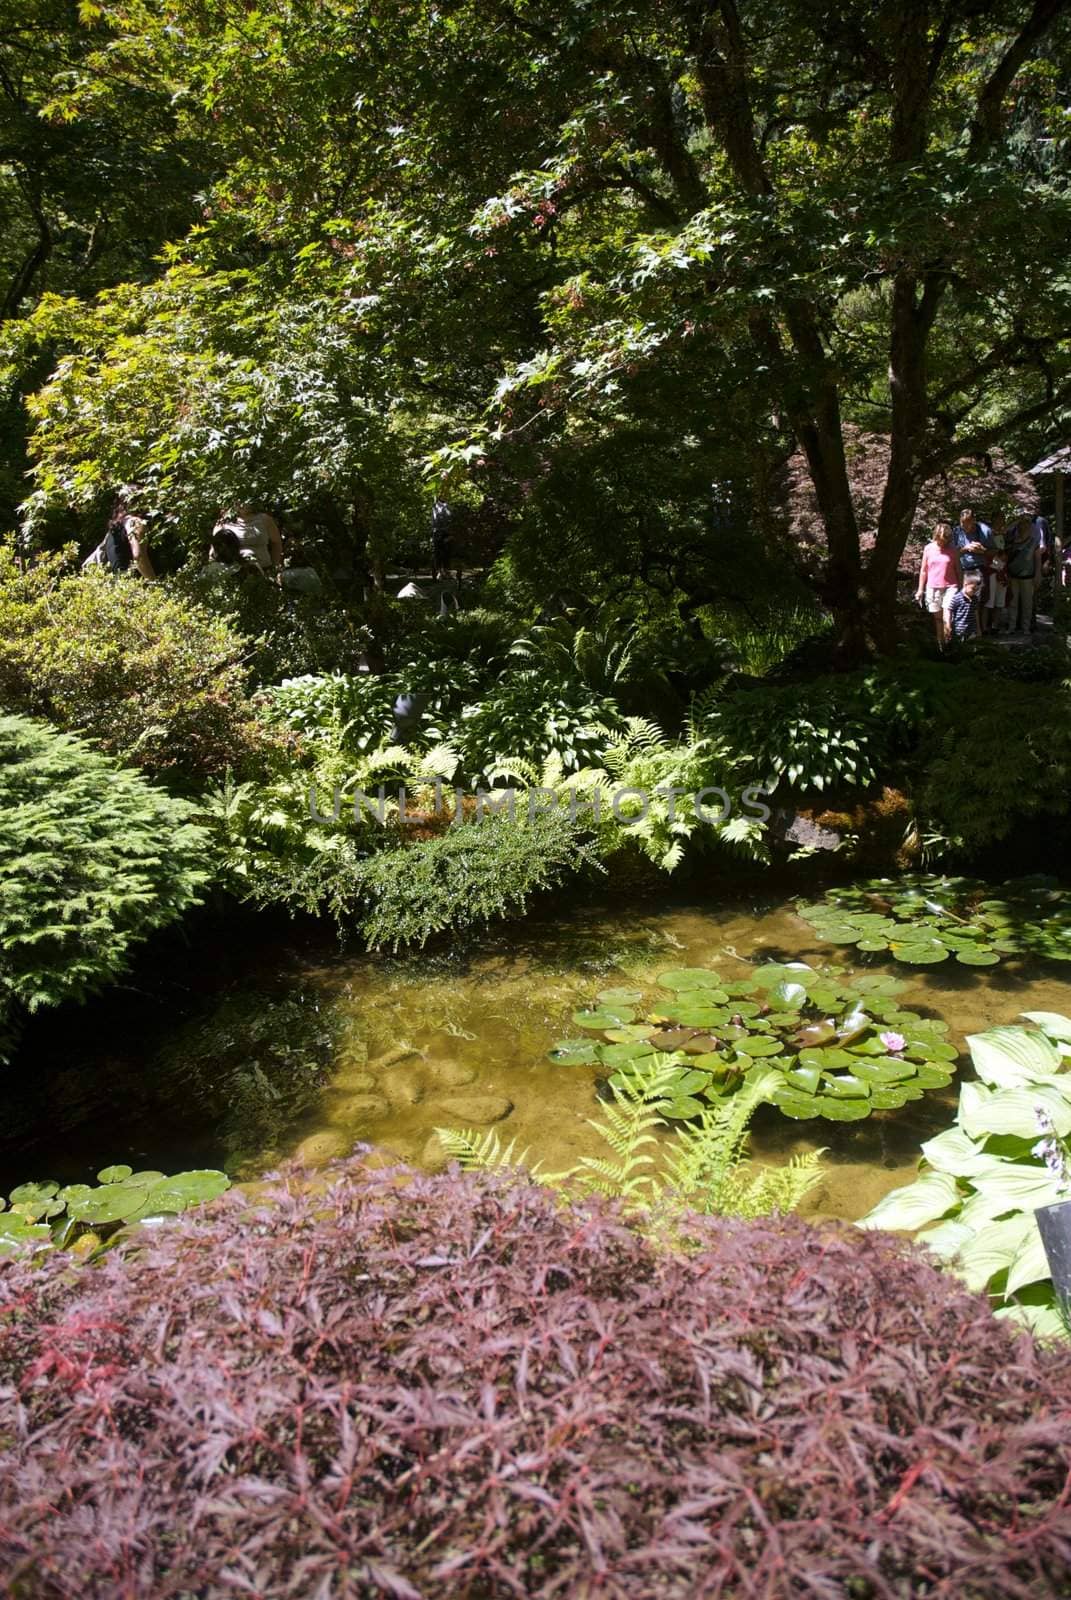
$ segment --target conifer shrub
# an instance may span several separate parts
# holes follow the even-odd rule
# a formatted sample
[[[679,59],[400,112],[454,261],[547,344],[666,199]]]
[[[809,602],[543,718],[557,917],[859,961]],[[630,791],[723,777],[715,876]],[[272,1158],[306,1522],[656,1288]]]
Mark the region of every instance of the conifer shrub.
[[[1038,1347],[933,1266],[921,1250],[887,1236],[784,1219],[694,1221],[695,1253],[660,1250],[603,1202],[574,1205],[500,1178],[368,1170],[357,1157],[333,1169],[326,1191],[284,1184],[257,1200],[233,1192],[79,1272],[57,1257],[0,1264],[0,1582],[5,1593],[37,1599],[232,1596],[487,1600],[511,1596],[604,1596],[611,1600],[937,1595],[1026,1600],[1064,1591],[1071,1539],[1065,1488],[1071,1460],[1071,1349]]]
[[[0,549],[0,707],[44,718],[69,731],[92,736],[106,752],[182,788],[191,788],[230,769],[240,777],[258,774],[276,741],[255,718],[247,697],[245,660],[253,647],[229,622],[161,582],[149,583],[99,571],[65,572],[65,556],[46,557],[26,572],[20,572],[10,550]]]
[[[208,833],[192,823],[193,806],[156,789],[137,772],[122,768],[80,739],[21,716],[0,716],[0,1061],[5,1058],[5,1026],[9,1045],[19,1013],[81,997],[123,971],[131,950],[151,932],[170,923],[196,902],[210,875]]]

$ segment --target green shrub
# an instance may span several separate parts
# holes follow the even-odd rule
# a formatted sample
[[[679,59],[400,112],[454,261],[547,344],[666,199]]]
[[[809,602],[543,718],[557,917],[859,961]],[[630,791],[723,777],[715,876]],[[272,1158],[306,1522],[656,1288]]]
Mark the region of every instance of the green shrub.
[[[458,726],[446,730],[447,741],[459,748],[464,772],[474,781],[487,781],[499,762],[521,758],[539,766],[553,755],[560,758],[565,775],[599,764],[611,734],[624,730],[625,720],[614,701],[573,680],[548,678],[535,671],[516,671],[509,674],[483,698],[463,710]]]
[[[994,686],[973,676],[962,684],[958,716],[936,728],[922,749],[923,772],[918,794],[919,819],[931,847],[965,854],[1010,837],[1025,819],[1066,813],[1071,770],[1071,694],[1067,689],[1008,680]]]
[[[224,620],[225,625],[249,641],[248,666],[252,684],[264,685],[299,676],[326,672],[354,662],[368,644],[369,632],[360,613],[330,589],[319,595],[300,595],[283,590],[244,569],[236,573],[210,571],[200,564],[184,567],[169,583],[169,587],[203,612]]]
[[[119,579],[100,571],[64,575],[64,556],[47,557],[23,574],[10,551],[0,549],[0,702],[6,709],[44,717],[70,731],[92,735],[111,756],[182,784],[195,783],[230,768],[241,774],[260,769],[272,742],[254,718],[245,693],[247,642],[225,621],[161,583]]]
[[[732,762],[746,780],[765,783],[770,792],[826,792],[847,786],[864,787],[873,782],[889,754],[889,741],[882,723],[865,715],[855,678],[820,678],[804,684],[764,684],[732,690],[700,719],[703,728],[723,739]]]
[[[132,948],[154,930],[175,920],[198,899],[208,877],[208,834],[191,823],[192,807],[153,788],[138,774],[120,767],[78,739],[19,716],[0,716],[0,1025],[18,1012],[82,997],[123,971]]]

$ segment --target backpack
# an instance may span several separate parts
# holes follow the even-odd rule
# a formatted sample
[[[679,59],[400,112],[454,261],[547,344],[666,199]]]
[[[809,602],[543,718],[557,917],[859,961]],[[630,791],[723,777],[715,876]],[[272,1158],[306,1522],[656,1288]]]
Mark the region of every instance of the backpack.
[[[108,530],[105,537],[103,548],[103,563],[115,574],[125,573],[129,568],[133,560],[133,554],[129,538],[123,525],[120,523]]]

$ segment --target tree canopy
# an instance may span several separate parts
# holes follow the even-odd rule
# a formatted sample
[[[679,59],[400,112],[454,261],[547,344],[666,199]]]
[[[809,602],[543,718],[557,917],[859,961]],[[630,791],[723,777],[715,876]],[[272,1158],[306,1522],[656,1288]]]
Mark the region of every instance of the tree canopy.
[[[845,652],[889,645],[896,571],[926,482],[995,447],[1038,453],[1071,416],[1071,281],[1066,260],[1069,25],[1067,0],[890,0],[842,5],[556,0],[324,0],[268,0],[239,8],[190,0],[119,0],[39,9],[45,30],[28,107],[54,139],[73,141],[71,230],[120,214],[131,239],[96,274],[34,263],[32,206],[21,220],[22,256],[10,267],[5,351],[12,383],[29,390],[32,530],[57,507],[89,508],[123,479],[141,480],[182,544],[224,499],[242,492],[286,508],[327,507],[363,548],[418,524],[422,473],[499,507],[519,550],[540,559],[578,548],[587,567],[662,566],[681,585],[681,547],[702,591],[748,530],[789,566],[800,554],[788,525],[770,513],[772,479],[795,449],[802,451],[822,525],[821,560],[799,559],[802,576],[834,614]],[[887,437],[875,536],[863,549],[845,427]],[[130,217],[144,214],[147,182],[160,185],[161,203],[135,243]],[[98,154],[117,129],[123,160]]]

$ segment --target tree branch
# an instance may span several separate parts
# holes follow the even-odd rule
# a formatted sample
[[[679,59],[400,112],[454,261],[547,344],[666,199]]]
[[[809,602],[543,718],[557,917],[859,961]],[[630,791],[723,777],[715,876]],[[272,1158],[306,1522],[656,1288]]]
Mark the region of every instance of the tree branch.
[[[1069,0],[1034,0],[1033,10],[1019,34],[1008,48],[979,94],[968,150],[970,157],[977,158],[984,154],[1000,135],[1000,120],[1005,96],[1016,74],[1032,50],[1059,15],[1068,9]]]

